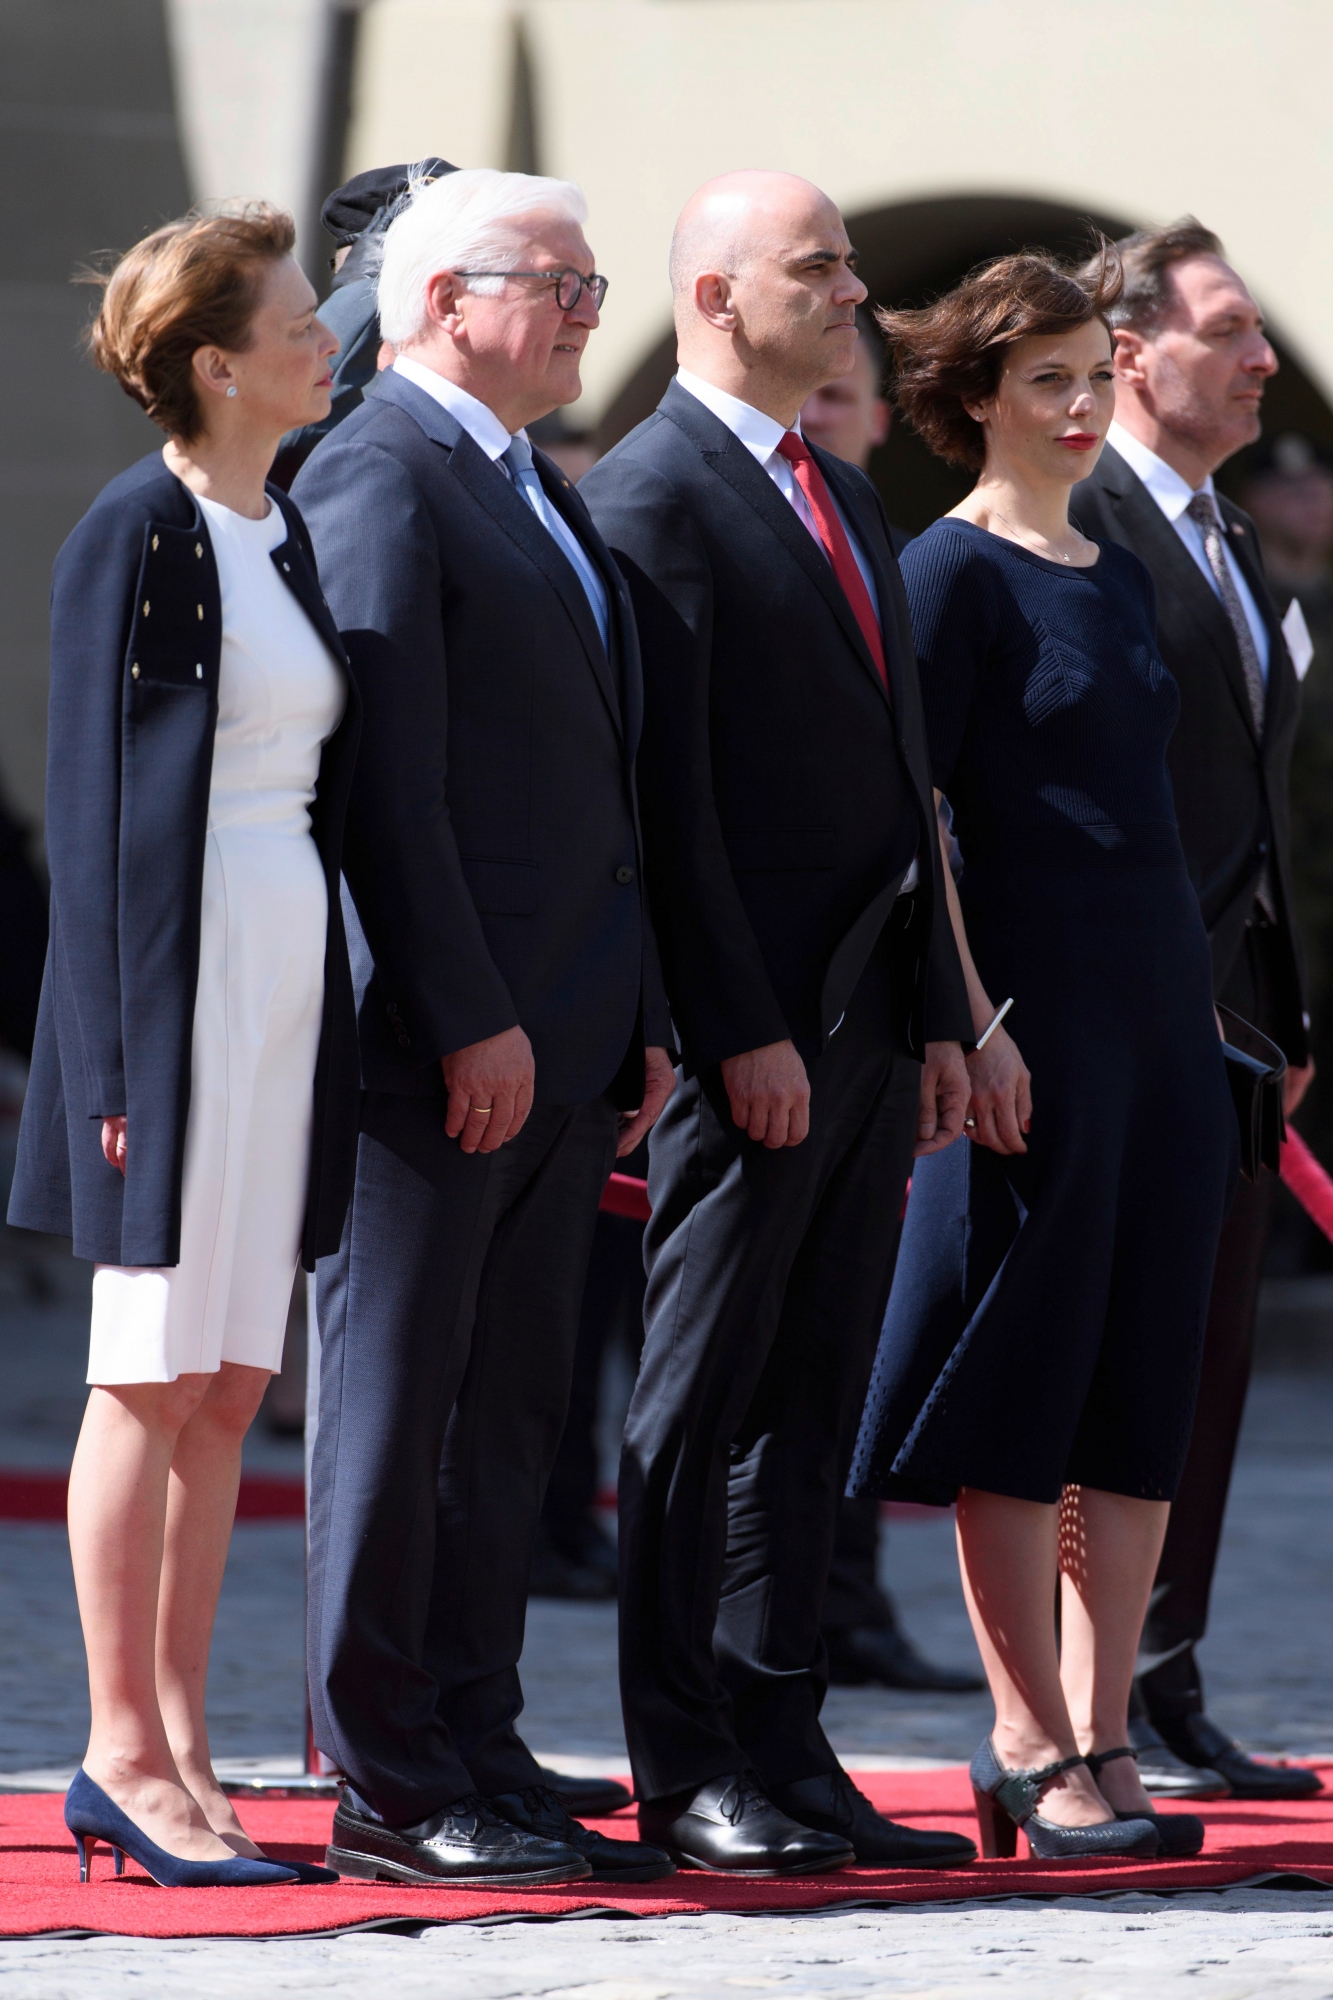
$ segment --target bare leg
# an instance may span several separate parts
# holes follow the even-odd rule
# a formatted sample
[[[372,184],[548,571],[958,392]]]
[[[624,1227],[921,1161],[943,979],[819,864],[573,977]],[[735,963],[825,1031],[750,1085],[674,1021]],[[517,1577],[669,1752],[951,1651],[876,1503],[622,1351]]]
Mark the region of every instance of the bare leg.
[[[1128,1740],[1128,1703],[1137,1647],[1169,1517],[1169,1505],[1092,1489],[1068,1487],[1060,1507],[1061,1622],[1061,1679],[1078,1746],[1085,1753],[1123,1746]],[[1108,1803],[1117,1811],[1154,1810],[1151,1800],[1139,1781],[1135,1761],[1126,1757],[1105,1766],[1097,1782]]]
[[[258,1859],[262,1851],[248,1838],[212,1770],[205,1711],[207,1673],[214,1620],[230,1542],[240,1478],[242,1444],[271,1376],[266,1370],[224,1362],[195,1411],[181,1429],[171,1461],[156,1639],[156,1685],[162,1718],[176,1765],[215,1833],[236,1853]]]
[[[215,1835],[176,1767],[158,1705],[154,1656],[169,1471],[179,1433],[206,1394],[211,1377],[195,1374],[171,1382],[91,1388],[71,1472],[68,1509],[70,1546],[89,1671],[91,1731],[83,1769],[155,1843],[177,1858],[202,1861],[227,1859],[232,1850]]]
[[[1008,1768],[1040,1767],[1080,1753],[1061,1682],[1053,1613],[1057,1583],[1058,1507],[965,1488],[957,1500],[957,1533],[964,1595],[997,1712],[992,1738],[999,1761]],[[1054,1779],[1041,1794],[1040,1816],[1065,1827],[1104,1824],[1112,1815],[1086,1767],[1080,1766]]]

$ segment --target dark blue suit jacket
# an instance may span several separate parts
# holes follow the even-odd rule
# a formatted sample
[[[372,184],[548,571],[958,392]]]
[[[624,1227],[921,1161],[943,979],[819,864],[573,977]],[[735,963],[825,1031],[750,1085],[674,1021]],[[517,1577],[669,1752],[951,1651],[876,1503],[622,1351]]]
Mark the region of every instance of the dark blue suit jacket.
[[[624,1106],[640,1102],[643,1043],[671,1041],[655,946],[643,903],[634,767],[643,709],[637,639],[625,585],[569,481],[538,453],[535,461],[549,500],[574,527],[607,584],[612,630],[609,658],[575,570],[509,480],[438,402],[391,370],[380,376],[361,407],[315,449],[293,488],[309,523],[321,576],[357,676],[366,716],[349,820],[344,870],[360,927],[352,936],[365,1086],[393,1092],[440,1091],[440,1057],[520,1024],[534,1045],[537,1096],[548,1103],[586,1102],[611,1088]]]
[[[874,570],[888,675],[887,691],[832,567],[768,475],[716,415],[674,381],[656,411],[585,475],[579,491],[630,583],[644,657],[646,720],[640,767],[652,902],[672,1010],[688,1062],[698,1068],[789,1037],[809,1062],[836,1026],[881,931],[914,853],[920,855],[916,973],[901,1023],[918,1055],[925,1040],[971,1039],[972,1024],[943,890],[922,707],[905,598],[879,498],[863,473],[818,449],[813,454]]]
[[[222,633],[220,588],[208,530],[194,496],[155,452],[110,483],[63,546],[54,567],[46,836],[51,879],[51,935],[9,1217],[15,1225],[73,1237],[75,1255],[117,1265],[174,1266],[179,1258],[181,1180],[198,967],[203,872]],[[359,725],[357,694],[349,678],[343,722],[324,748],[311,822],[329,890],[324,1016],[315,1080],[315,1111],[302,1256],[307,1268],[338,1245],[354,1166],[357,1105],[355,1022],[338,890],[342,833]],[[289,531],[271,560],[339,661],[347,659],[321,593],[303,522],[285,493],[269,488]],[[128,1172],[123,1178],[101,1153],[101,1120],[128,1116]]]

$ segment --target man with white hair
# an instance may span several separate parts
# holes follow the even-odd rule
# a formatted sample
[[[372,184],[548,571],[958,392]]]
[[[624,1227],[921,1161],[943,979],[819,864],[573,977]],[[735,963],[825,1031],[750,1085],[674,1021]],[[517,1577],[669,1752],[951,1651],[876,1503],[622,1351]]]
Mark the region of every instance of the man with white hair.
[[[889,1287],[898,1215],[913,1152],[937,1151],[960,1133],[970,1087],[958,1039],[973,1033],[943,891],[924,724],[905,601],[881,506],[866,476],[802,438],[798,413],[813,390],[854,367],[862,285],[841,215],[820,190],[790,174],[741,173],[709,183],[684,208],[671,249],[680,368],[657,411],[586,475],[580,489],[630,582],[643,648],[646,716],[640,767],[653,906],[686,1073],[651,1143],[646,1347],[626,1426],[620,1485],[622,1690],[643,1833],[688,1864],[743,1873],[795,1874],[844,1865],[955,1866],[976,1856],[966,1838],[893,1826],[845,1777],[818,1720],[828,1672],[818,1628],[834,1528]]]
[[[672,1871],[665,1854],[591,1833],[570,1818],[515,1730],[526,1595],[540,1504],[565,1417],[581,1292],[601,1190],[614,1157],[640,1141],[671,1090],[670,1027],[644,898],[634,771],[642,690],[634,620],[623,581],[570,482],[528,444],[525,425],[580,395],[580,361],[605,291],[583,233],[584,199],[571,183],[471,169],[423,186],[388,231],[379,283],[380,324],[397,357],[356,412],[316,449],[294,486],[362,695],[365,726],[345,845],[364,1090],[356,1188],[340,1252],[320,1265],[321,1402],[310,1495],[309,1662],[315,1741],[350,1780],[335,1817],[330,1863],[345,1875],[433,1883],[647,1880]]]

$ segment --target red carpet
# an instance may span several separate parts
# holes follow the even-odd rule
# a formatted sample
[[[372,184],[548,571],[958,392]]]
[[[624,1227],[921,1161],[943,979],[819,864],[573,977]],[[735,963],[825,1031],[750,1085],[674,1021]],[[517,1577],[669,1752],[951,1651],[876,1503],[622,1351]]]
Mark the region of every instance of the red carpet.
[[[68,1476],[65,1471],[11,1468],[0,1470],[0,1521],[62,1522],[66,1521]],[[238,1520],[303,1520],[305,1512],[304,1484],[300,1478],[247,1473],[241,1479],[236,1516]]]
[[[347,1929],[396,1921],[422,1923],[501,1916],[559,1917],[596,1907],[639,1917],[704,1912],[796,1912],[845,1903],[912,1903],[978,1897],[1214,1888],[1256,1878],[1296,1874],[1333,1889],[1333,1793],[1332,1789],[1313,1802],[1262,1805],[1224,1800],[1198,1808],[1209,1825],[1205,1851],[1194,1861],[1059,1866],[1026,1860],[985,1862],[951,1872],[904,1872],[855,1868],[781,1883],[731,1880],[689,1870],[658,1884],[621,1889],[586,1881],[563,1891],[454,1891],[353,1883],[256,1891],[159,1889],[127,1863],[127,1875],[116,1883],[109,1849],[98,1850],[92,1884],[81,1885],[58,1794],[0,1797],[0,1937],[76,1930],[137,1936],[275,1936]],[[916,1774],[864,1774],[859,1782],[881,1808],[908,1822],[976,1834],[964,1770]],[[245,1825],[272,1855],[321,1861],[332,1809],[328,1803],[259,1800],[239,1804]],[[632,1817],[604,1823],[605,1831],[625,1834],[632,1825]],[[1326,1784],[1333,1784],[1333,1765],[1320,1767]]]

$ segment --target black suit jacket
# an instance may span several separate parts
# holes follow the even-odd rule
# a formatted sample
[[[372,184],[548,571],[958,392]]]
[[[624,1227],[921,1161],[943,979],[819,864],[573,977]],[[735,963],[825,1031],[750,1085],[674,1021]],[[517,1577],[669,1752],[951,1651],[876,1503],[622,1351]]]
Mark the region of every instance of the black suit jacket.
[[[919,954],[907,1028],[918,1054],[925,1040],[971,1037],[970,1017],[943,893],[924,726],[905,598],[878,497],[865,475],[821,450],[813,453],[874,568],[890,687],[885,688],[832,567],[766,473],[724,424],[674,381],[656,412],[586,474],[579,488],[630,583],[644,657],[646,718],[640,765],[651,896],[675,1022],[689,1063],[699,1069],[738,1053],[790,1037],[808,1060],[818,1054],[847,1004],[915,852],[921,856]]]
[[[345,873],[360,925],[349,927],[360,1014],[363,1075],[367,1088],[401,1092],[440,1090],[439,1057],[521,1024],[534,1045],[537,1095],[550,1103],[588,1102],[614,1085],[619,1102],[640,1102],[643,1040],[670,1045],[670,1026],[642,890],[634,768],[643,704],[635,625],[623,581],[565,475],[535,454],[547,499],[571,522],[606,581],[612,623],[609,658],[583,588],[569,561],[503,472],[433,397],[391,370],[378,378],[361,407],[316,448],[295,482],[326,590],[361,687],[365,725],[348,826]]]
[[[46,837],[51,879],[51,934],[9,1216],[19,1226],[73,1236],[77,1256],[118,1265],[174,1266],[179,1260],[180,1198],[198,968],[203,875],[222,636],[221,594],[208,528],[195,497],[155,452],[110,483],[63,546],[54,567]],[[356,690],[349,677],[344,717],[324,748],[310,818],[328,889],[324,1014],[314,1085],[314,1120],[302,1254],[307,1267],[338,1246],[354,1167],[358,1106],[355,1022],[339,895],[342,835],[360,721]],[[339,663],[347,657],[320,589],[303,521],[286,494],[269,487],[289,531],[271,559]],[[101,1154],[101,1120],[122,1113],[129,1119],[128,1169],[124,1178]]]
[[[1276,1037],[1293,1064],[1308,1060],[1303,970],[1291,901],[1289,767],[1300,707],[1299,686],[1264,573],[1257,536],[1249,518],[1219,494],[1218,503],[1233,552],[1269,630],[1269,665],[1263,742],[1256,737],[1238,645],[1222,604],[1143,483],[1110,445],[1092,474],[1074,489],[1071,510],[1082,530],[1097,540],[1118,542],[1137,553],[1154,578],[1160,651],[1181,692],[1181,716],[1168,752],[1182,842],[1212,945],[1215,991],[1221,997],[1241,952],[1262,866],[1267,860],[1278,901]]]

